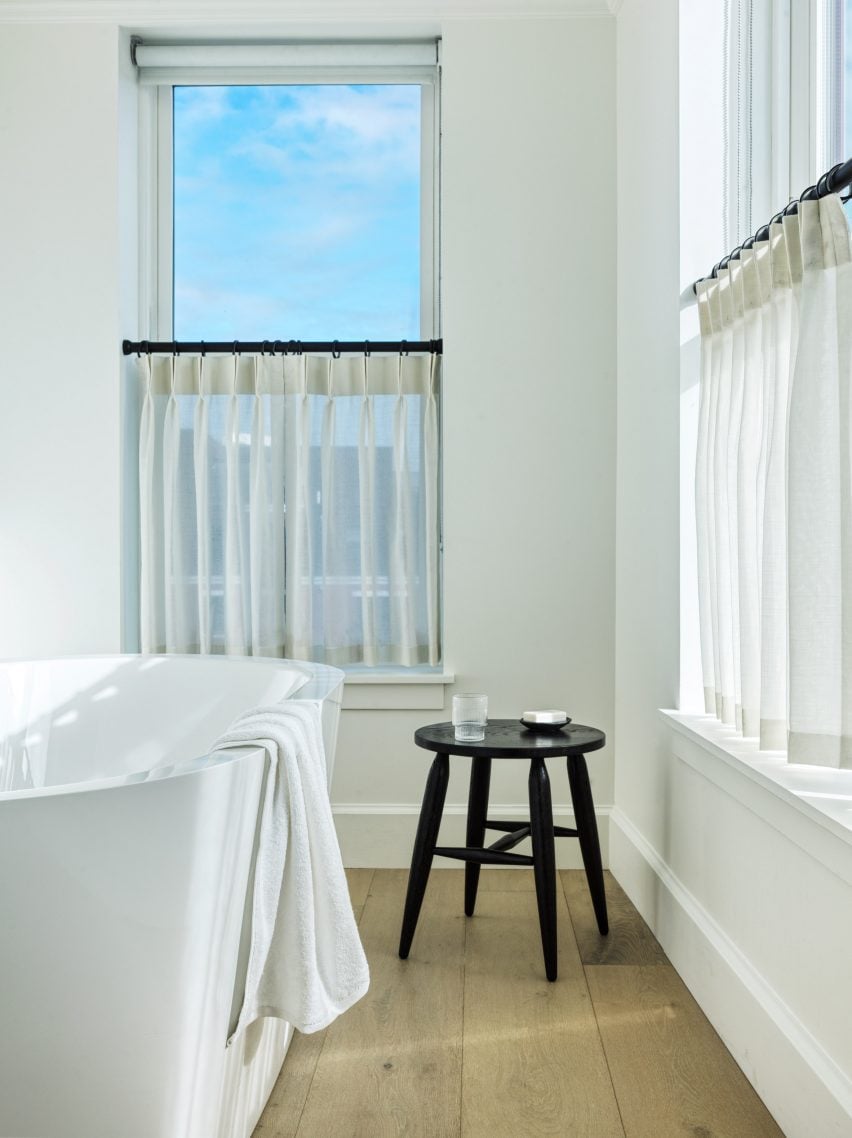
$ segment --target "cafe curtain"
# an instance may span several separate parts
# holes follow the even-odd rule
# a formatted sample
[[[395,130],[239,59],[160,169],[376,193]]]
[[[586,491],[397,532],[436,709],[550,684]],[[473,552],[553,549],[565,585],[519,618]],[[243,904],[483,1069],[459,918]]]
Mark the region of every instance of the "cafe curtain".
[[[438,397],[440,360],[436,355],[354,356],[234,356],[142,355],[138,361],[141,403],[139,459],[140,509],[140,609],[142,650],[146,652],[225,653],[308,659],[338,665],[417,665],[438,663]]]
[[[701,373],[696,479],[700,631],[705,710],[748,736],[757,736],[763,749],[787,749],[789,761],[837,767],[852,766],[852,454],[850,392],[852,380],[852,258],[848,225],[840,198],[800,202],[798,213],[771,224],[768,236],[697,287],[701,337]]]

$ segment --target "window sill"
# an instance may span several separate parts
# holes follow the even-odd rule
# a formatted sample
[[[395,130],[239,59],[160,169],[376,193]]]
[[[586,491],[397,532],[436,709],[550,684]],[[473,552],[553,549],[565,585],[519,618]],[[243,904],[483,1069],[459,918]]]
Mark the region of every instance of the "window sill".
[[[344,710],[398,710],[443,709],[445,701],[445,687],[455,682],[455,674],[442,671],[421,671],[409,669],[367,669],[346,671],[342,706]]]
[[[852,885],[852,770],[840,770],[787,763],[784,753],[758,750],[757,740],[744,738],[708,715],[690,715],[663,709],[660,714],[672,733],[673,750],[676,757],[746,807]]]

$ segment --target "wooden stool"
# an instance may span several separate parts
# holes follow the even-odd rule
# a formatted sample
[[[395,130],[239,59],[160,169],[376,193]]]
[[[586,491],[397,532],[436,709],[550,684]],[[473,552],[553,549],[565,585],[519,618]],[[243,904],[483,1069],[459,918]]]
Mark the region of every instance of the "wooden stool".
[[[557,978],[555,837],[578,837],[599,932],[608,934],[608,922],[600,848],[585,754],[605,746],[605,734],[593,727],[571,724],[554,733],[532,732],[513,720],[489,720],[482,742],[457,742],[452,723],[433,724],[416,730],[414,743],[435,753],[426,786],[413,851],[398,954],[405,960],[409,955],[434,855],[465,861],[465,915],[473,916],[482,864],[533,866],[546,976],[551,982]],[[529,823],[487,819],[491,759],[529,759]],[[450,754],[472,757],[466,836],[466,847],[436,847],[448,781]],[[553,825],[550,783],[544,759],[566,756],[576,830]],[[508,852],[528,836],[532,841],[532,856]],[[483,844],[486,829],[503,832],[504,836],[485,848]]]

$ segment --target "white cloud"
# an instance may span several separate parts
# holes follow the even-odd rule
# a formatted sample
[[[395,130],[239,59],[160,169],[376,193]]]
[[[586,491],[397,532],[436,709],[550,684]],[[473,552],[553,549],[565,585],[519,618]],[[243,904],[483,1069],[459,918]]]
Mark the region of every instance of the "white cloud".
[[[420,158],[419,88],[382,86],[376,85],[366,88],[321,85],[314,87],[297,87],[288,89],[289,105],[279,110],[264,130],[244,137],[234,151],[263,167],[288,177],[309,165],[317,178],[371,180],[409,178],[418,174]]]
[[[176,120],[184,131],[192,128],[196,128],[219,122],[232,112],[229,96],[229,89],[224,87],[198,86],[180,88],[176,94]]]

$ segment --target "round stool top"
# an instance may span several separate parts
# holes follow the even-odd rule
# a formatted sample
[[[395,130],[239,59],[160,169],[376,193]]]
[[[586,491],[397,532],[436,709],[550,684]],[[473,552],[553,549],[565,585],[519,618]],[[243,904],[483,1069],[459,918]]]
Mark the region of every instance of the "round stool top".
[[[477,757],[504,758],[537,758],[582,754],[599,749],[605,745],[605,734],[597,728],[571,723],[557,732],[530,731],[517,720],[496,719],[487,721],[484,740],[473,742],[456,740],[452,723],[439,723],[418,728],[415,733],[415,745],[439,753]]]

